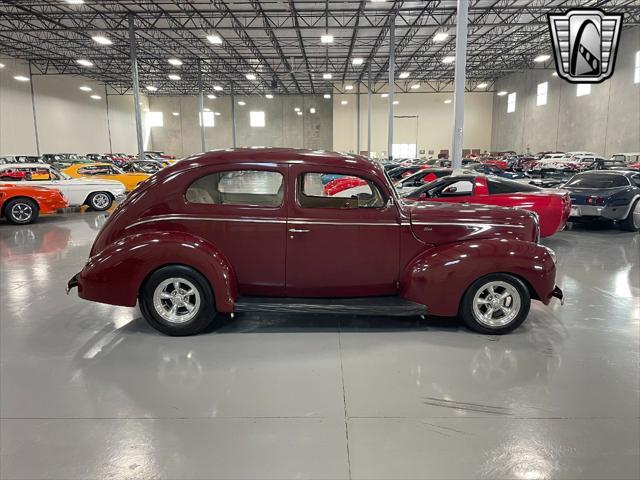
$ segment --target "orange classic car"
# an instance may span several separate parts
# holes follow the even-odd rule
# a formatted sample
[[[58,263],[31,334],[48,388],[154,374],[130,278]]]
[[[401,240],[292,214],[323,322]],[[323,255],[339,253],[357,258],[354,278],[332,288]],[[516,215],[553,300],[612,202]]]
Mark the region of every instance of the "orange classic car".
[[[88,164],[74,164],[61,171],[73,178],[79,178],[86,177],[120,181],[124,185],[127,192],[134,190],[139,184],[149,178],[151,174],[134,172],[124,172],[115,165],[108,163],[92,163]]]
[[[53,213],[60,209],[68,207],[68,203],[65,197],[59,190],[48,188],[8,184],[0,185],[0,216],[5,217],[10,223],[19,224],[26,224],[33,223],[37,218],[40,213],[46,214]]]

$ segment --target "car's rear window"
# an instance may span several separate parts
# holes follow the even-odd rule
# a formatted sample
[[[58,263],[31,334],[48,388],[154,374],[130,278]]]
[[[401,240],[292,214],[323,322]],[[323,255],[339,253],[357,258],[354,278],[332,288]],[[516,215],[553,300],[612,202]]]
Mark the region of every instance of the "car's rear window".
[[[191,203],[228,205],[263,206],[277,207],[282,204],[284,191],[283,176],[279,172],[258,170],[236,170],[215,173],[207,175],[195,181],[188,189],[186,193],[186,199]]]
[[[629,186],[629,181],[625,176],[612,174],[582,174],[574,176],[565,186],[567,187],[599,189]]]
[[[487,185],[489,194],[516,193],[525,192],[536,192],[542,190],[536,186],[510,180],[498,178],[491,178],[487,177]]]

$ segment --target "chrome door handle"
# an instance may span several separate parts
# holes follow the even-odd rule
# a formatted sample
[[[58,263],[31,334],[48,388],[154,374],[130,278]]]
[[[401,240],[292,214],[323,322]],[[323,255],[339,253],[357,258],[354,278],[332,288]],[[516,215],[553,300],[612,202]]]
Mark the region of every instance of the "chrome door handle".
[[[310,231],[307,229],[292,229],[294,228],[287,230],[291,233],[307,233]]]

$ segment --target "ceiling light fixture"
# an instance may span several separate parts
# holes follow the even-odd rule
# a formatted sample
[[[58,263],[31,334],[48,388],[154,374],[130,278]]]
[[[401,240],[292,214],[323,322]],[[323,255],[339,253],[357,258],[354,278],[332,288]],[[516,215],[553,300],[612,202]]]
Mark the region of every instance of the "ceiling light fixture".
[[[174,74],[169,74],[168,77],[170,80],[177,81],[181,80],[181,79],[180,75]]]
[[[447,104],[451,104],[452,102],[452,100],[450,99],[444,100],[444,103]]]
[[[310,114],[314,114],[316,113],[316,109],[312,107],[311,107],[309,111]]]
[[[455,56],[446,56],[442,59],[442,63],[448,64],[449,63],[453,63],[455,60]]]
[[[216,86],[213,86],[214,91],[222,91],[223,89],[223,87],[218,85],[214,85]]]
[[[295,112],[298,113],[296,114],[300,116],[304,114],[300,111]]]
[[[250,81],[255,81],[257,77],[256,76],[255,74],[250,73],[245,75],[246,79]]]
[[[203,111],[206,112],[211,112],[211,109],[209,108],[203,108]]]
[[[219,112],[214,112],[215,117],[216,116],[220,116],[222,114]]]
[[[433,38],[433,41],[437,43],[442,42],[448,38],[449,34],[446,32],[439,32],[435,34]]]
[[[552,74],[552,76],[553,76],[557,77],[558,75],[558,74],[555,70]]]
[[[29,81],[29,77],[28,77],[21,75],[17,75],[13,77],[16,80],[21,82],[25,82]]]
[[[183,62],[179,59],[175,58],[171,58],[167,60],[170,65],[178,67],[183,65]]]
[[[75,61],[79,64],[79,65],[87,67],[91,67],[94,65],[90,60],[84,59],[79,59]]]
[[[540,63],[545,62],[551,58],[550,55],[546,54],[541,54],[534,58],[534,62]]]
[[[5,66],[5,64],[4,63],[0,63],[0,69],[4,68]]]
[[[178,116],[181,114],[178,112],[172,112],[172,115],[174,116]]]
[[[84,4],[84,0],[66,0],[64,1],[68,4],[77,5]]]
[[[268,99],[273,99],[274,97],[275,96],[271,94],[267,94],[264,96]]]
[[[222,38],[219,35],[215,34],[209,34],[211,35],[207,35],[206,38],[211,44],[218,45],[222,44],[223,42]]]
[[[396,100],[394,101],[393,102],[394,105],[398,105],[399,103],[400,102]]]
[[[298,107],[295,107],[294,110],[295,112],[299,112],[302,110]]]
[[[381,96],[381,98],[386,98],[390,95],[387,93],[382,93]]]
[[[342,100],[341,103],[341,105],[347,105],[348,103],[348,101],[346,100]]]
[[[344,89],[345,87],[345,91],[346,90],[348,91],[353,90],[353,85],[345,85]]]
[[[410,88],[414,90],[419,89],[421,85],[418,83],[411,85],[411,87]]]
[[[82,91],[88,92],[93,90],[92,89],[92,88],[88,86],[82,86],[78,88]]]
[[[487,88],[488,84],[485,82],[483,82],[477,85],[478,90],[479,89],[483,89]]]
[[[323,73],[322,78],[326,80],[332,79],[332,74],[330,73]]]
[[[241,100],[237,102],[239,106],[245,106],[246,104],[246,102],[245,102]]]
[[[361,65],[364,63],[364,59],[360,57],[357,57],[352,59],[352,65],[358,66],[356,65]]]
[[[90,98],[96,100],[100,100],[102,97],[99,95],[93,94],[95,95],[91,95]]]
[[[100,35],[96,35],[91,37],[97,43],[101,45],[112,45],[113,42],[108,38],[106,36]]]
[[[501,91],[497,92],[497,95],[500,96],[504,96],[508,94],[508,92],[506,91]]]
[[[147,91],[154,92],[158,90],[158,88],[154,86],[150,85],[149,85],[145,87]]]
[[[207,97],[208,99],[212,99],[212,100],[217,98],[216,95],[212,94],[208,94]]]
[[[324,99],[330,99],[331,97],[331,95],[329,94],[325,94],[323,95]]]
[[[409,77],[410,76],[410,72],[402,72],[399,74],[399,78],[401,79],[405,79]]]
[[[321,43],[330,44],[328,43],[333,43],[334,39],[333,35],[326,33],[321,35]]]

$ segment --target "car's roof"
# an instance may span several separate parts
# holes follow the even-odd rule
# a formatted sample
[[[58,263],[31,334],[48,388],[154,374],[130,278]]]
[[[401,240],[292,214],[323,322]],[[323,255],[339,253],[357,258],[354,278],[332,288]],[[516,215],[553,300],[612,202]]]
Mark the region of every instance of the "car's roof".
[[[639,173],[638,171],[630,170],[590,170],[588,171],[582,172],[576,175],[588,175],[586,174],[595,175],[616,175],[631,176]]]
[[[182,160],[179,165],[188,165],[195,162],[199,163],[205,161],[213,163],[238,163],[242,162],[261,163],[298,163],[302,162],[334,166],[344,166],[370,168],[374,165],[378,168],[382,167],[363,156],[320,150],[316,150],[285,148],[237,148],[216,150],[193,156]]]
[[[8,168],[48,168],[52,167],[48,164],[44,163],[16,163],[12,164],[6,164],[0,165],[1,168],[7,167]]]

